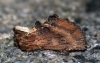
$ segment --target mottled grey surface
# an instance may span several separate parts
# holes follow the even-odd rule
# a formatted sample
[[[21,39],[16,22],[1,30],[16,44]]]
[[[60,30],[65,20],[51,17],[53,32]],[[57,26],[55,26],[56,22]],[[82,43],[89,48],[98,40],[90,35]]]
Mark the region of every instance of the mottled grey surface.
[[[0,63],[100,63],[100,11],[99,13],[100,7],[99,6],[100,1],[98,0],[62,0],[0,0]],[[63,53],[63,54],[57,51],[47,50],[38,50],[30,52],[24,52],[17,48],[13,45],[13,33],[12,28],[17,25],[30,27],[30,28],[34,26],[34,22],[38,20],[42,22],[46,20],[50,14],[51,15],[55,13],[57,14],[61,17],[63,18],[67,18],[71,21],[74,22],[81,27],[82,31],[83,30],[86,37],[87,43],[87,47],[86,51],[83,51],[71,52],[68,54]],[[96,4],[97,2],[97,6]]]

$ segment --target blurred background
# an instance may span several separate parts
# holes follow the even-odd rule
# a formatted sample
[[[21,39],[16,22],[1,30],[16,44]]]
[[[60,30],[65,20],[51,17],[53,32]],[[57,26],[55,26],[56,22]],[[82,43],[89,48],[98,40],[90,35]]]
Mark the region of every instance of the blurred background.
[[[100,63],[100,0],[0,0],[0,62],[3,63],[86,63]],[[83,30],[86,37],[88,43],[87,44],[87,51],[83,53],[82,52],[78,52],[70,53],[68,57],[63,60],[62,58],[64,57],[61,56],[59,56],[55,53],[50,52],[52,51],[38,51],[34,53],[25,53],[21,51],[15,47],[13,45],[13,33],[12,29],[13,27],[18,25],[19,26],[23,26],[31,28],[34,26],[35,21],[39,21],[43,22],[46,21],[49,15],[53,15],[51,14],[57,14],[61,17],[63,18],[67,18],[71,21],[80,26],[82,30]],[[44,56],[42,55],[44,52]],[[35,62],[38,61],[40,62]],[[45,56],[47,57],[44,57]],[[52,57],[54,58],[51,58]],[[49,60],[50,59],[52,60]]]
[[[0,33],[9,33],[7,32],[11,31],[12,27],[16,25],[26,26],[31,27],[33,26],[35,21],[39,20],[40,21],[45,21],[48,17],[50,15],[54,14],[54,13],[59,15],[61,17],[71,19],[73,21],[77,21],[75,22],[79,23],[84,20],[86,19],[90,19],[87,17],[93,18],[91,19],[95,20],[95,14],[97,14],[97,16],[100,14],[96,13],[100,11],[100,1],[98,0],[62,0],[64,1],[58,0],[0,0],[0,28],[1,26],[0,31]],[[85,26],[87,24],[86,22]],[[83,22],[82,24],[84,24]]]

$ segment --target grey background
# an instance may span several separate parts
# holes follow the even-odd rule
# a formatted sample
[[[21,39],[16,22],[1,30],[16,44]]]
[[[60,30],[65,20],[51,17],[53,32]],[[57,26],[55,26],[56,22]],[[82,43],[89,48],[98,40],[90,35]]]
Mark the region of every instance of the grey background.
[[[100,0],[0,0],[0,63],[100,63]],[[34,26],[34,22],[38,20],[39,21],[43,22],[47,19],[49,15],[55,14],[55,13],[59,15],[59,16],[63,18],[67,18],[71,21],[78,25],[83,31],[86,37],[87,44],[87,48],[86,51],[80,51],[74,52],[74,51],[69,53],[69,54],[62,53],[58,51],[46,50],[38,50],[30,52],[24,52],[17,48],[13,45],[13,33],[12,28],[17,25],[21,26],[25,26],[31,28]]]

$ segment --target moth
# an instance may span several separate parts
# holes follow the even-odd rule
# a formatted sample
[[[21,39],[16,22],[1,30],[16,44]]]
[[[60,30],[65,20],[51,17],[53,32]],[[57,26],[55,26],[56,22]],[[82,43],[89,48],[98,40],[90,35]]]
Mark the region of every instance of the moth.
[[[71,22],[67,19],[60,18],[57,14],[53,14],[55,15],[50,15],[47,20],[43,23],[42,23],[38,21],[35,22],[35,26],[31,29],[30,29],[27,27],[16,26],[13,28],[14,34],[14,45],[24,51],[31,51],[39,49],[42,50],[51,50],[66,51],[81,50],[87,49],[86,48],[86,39],[84,34],[80,28],[80,27],[76,25],[72,22]]]

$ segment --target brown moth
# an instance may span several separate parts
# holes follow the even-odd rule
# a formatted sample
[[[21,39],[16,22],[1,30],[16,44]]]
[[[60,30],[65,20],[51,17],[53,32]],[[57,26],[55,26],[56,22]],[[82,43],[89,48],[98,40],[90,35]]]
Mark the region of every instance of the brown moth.
[[[30,29],[26,27],[16,26],[13,28],[14,34],[14,42],[15,46],[16,46],[22,50],[28,51],[37,50],[35,49],[50,50],[56,50],[63,51],[68,50],[66,51],[79,50],[84,50],[86,47],[86,40],[84,35],[82,31],[79,27],[80,26],[78,26],[71,22],[67,19],[63,19],[58,16],[59,15],[54,14],[54,15],[49,16],[47,21],[43,23],[41,23],[38,21],[36,21],[35,26],[31,29]]]

